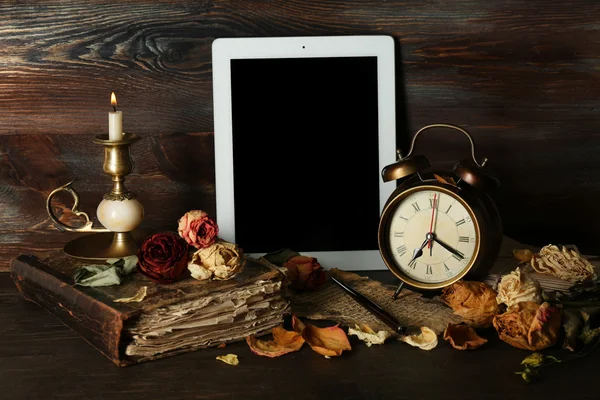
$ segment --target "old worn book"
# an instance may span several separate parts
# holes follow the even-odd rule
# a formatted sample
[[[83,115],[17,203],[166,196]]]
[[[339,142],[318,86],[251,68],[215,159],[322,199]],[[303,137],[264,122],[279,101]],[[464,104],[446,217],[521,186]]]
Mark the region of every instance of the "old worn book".
[[[11,276],[25,299],[35,302],[50,312],[117,365],[122,366],[153,360],[220,344],[242,340],[249,335],[262,335],[283,322],[284,317],[289,311],[289,303],[281,296],[284,277],[278,269],[264,260],[245,259],[244,269],[234,278],[224,281],[198,281],[190,277],[168,285],[156,284],[140,273],[127,276],[121,285],[93,288],[74,285],[73,273],[77,267],[90,263],[71,258],[60,252],[54,252],[41,256],[21,255],[11,261]],[[143,286],[147,286],[147,295],[142,302],[122,303],[113,300],[134,296]]]

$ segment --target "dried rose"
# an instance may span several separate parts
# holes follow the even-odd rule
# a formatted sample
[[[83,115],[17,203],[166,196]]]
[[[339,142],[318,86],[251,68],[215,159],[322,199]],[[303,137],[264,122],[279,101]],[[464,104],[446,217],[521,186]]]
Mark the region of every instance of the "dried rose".
[[[214,243],[219,232],[217,224],[209,217],[207,213],[201,210],[193,210],[188,212],[178,220],[178,231],[180,236],[190,245],[199,249],[208,247]]]
[[[531,265],[535,271],[545,274],[554,275],[561,279],[576,283],[594,279],[597,277],[593,266],[590,262],[580,255],[578,251],[574,249],[569,249],[564,246],[560,250],[557,246],[551,245],[547,245],[541,249],[538,255],[534,255],[531,261]]]
[[[301,291],[305,290],[308,291],[319,289],[326,281],[326,275],[324,270],[315,257],[303,256],[296,256],[289,259],[284,265],[288,273],[288,278],[290,282],[290,286],[294,289]]]
[[[253,335],[246,337],[246,341],[252,352],[258,355],[272,358],[280,356],[288,353],[297,351],[301,348],[305,341],[300,333],[293,331],[288,331],[281,327],[276,327],[272,329],[273,340],[267,341],[259,340]]]
[[[476,328],[482,328],[491,327],[493,317],[501,312],[496,300],[497,293],[488,285],[482,282],[466,281],[461,280],[443,289],[441,298],[443,302],[454,310],[455,314],[460,315],[467,324]]]
[[[487,342],[487,340],[479,336],[472,327],[462,323],[460,324],[449,324],[444,333],[444,340],[449,341],[453,348],[460,350],[475,349],[481,346]]]
[[[188,264],[188,268],[195,279],[204,280],[213,277],[218,280],[225,280],[233,278],[241,269],[243,265],[243,251],[235,244],[220,240],[208,247],[197,251],[193,254],[192,258]]]
[[[513,346],[518,348],[535,351],[544,349],[555,344],[559,335],[561,323],[561,309],[553,307],[545,301],[541,306],[533,302],[523,302],[517,304],[512,310],[503,314],[494,317],[493,324],[499,335],[500,339]]]
[[[351,346],[345,332],[337,325],[325,328],[320,328],[310,324],[305,324],[294,315],[292,316],[292,326],[295,332],[301,334],[303,338],[310,346],[314,351],[326,357],[336,356],[340,356],[344,350],[351,351]]]
[[[542,303],[541,294],[541,289],[538,283],[530,278],[518,267],[516,270],[507,275],[503,276],[498,286],[498,294],[496,299],[498,304],[505,304],[509,309],[520,302],[532,301],[538,304]]]
[[[171,283],[178,279],[186,269],[188,258],[188,247],[185,242],[174,233],[157,233],[146,239],[138,251],[137,255],[138,259],[138,267],[141,273],[157,283]]]

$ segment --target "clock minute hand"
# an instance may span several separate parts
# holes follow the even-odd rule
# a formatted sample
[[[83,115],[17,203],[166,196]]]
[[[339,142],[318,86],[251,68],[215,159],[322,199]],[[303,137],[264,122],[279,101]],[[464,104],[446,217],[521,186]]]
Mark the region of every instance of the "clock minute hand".
[[[436,237],[434,235],[433,240],[447,250],[461,259],[465,258],[464,257],[464,255],[458,251],[451,247],[445,243],[441,241]]]

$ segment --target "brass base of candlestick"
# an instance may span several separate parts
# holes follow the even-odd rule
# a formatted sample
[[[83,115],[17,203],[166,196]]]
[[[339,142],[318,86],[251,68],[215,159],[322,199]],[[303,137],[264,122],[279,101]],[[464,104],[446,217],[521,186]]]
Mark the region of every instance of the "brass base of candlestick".
[[[99,233],[88,235],[72,240],[65,245],[63,250],[68,255],[76,258],[88,260],[105,260],[111,258],[120,258],[136,254],[139,247],[145,239],[149,236],[149,232],[139,231],[122,233]]]

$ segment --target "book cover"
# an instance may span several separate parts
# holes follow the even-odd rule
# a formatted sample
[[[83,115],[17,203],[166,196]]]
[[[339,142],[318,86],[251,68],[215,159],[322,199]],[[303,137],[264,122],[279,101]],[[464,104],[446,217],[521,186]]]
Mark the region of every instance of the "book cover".
[[[274,266],[266,261],[246,258],[243,270],[232,279],[223,281],[198,281],[189,277],[171,284],[156,284],[140,273],[135,273],[127,277],[121,285],[102,287],[84,287],[74,285],[73,274],[77,267],[91,262],[68,257],[61,250],[41,255],[22,254],[11,261],[11,276],[23,297],[43,307],[116,364],[122,366],[158,359],[207,347],[242,340],[249,335],[261,335],[269,332],[271,328],[282,323],[285,315],[289,313],[289,303],[281,295],[284,275]],[[133,296],[142,286],[147,286],[147,294],[144,300],[138,303],[120,303],[113,300]]]

